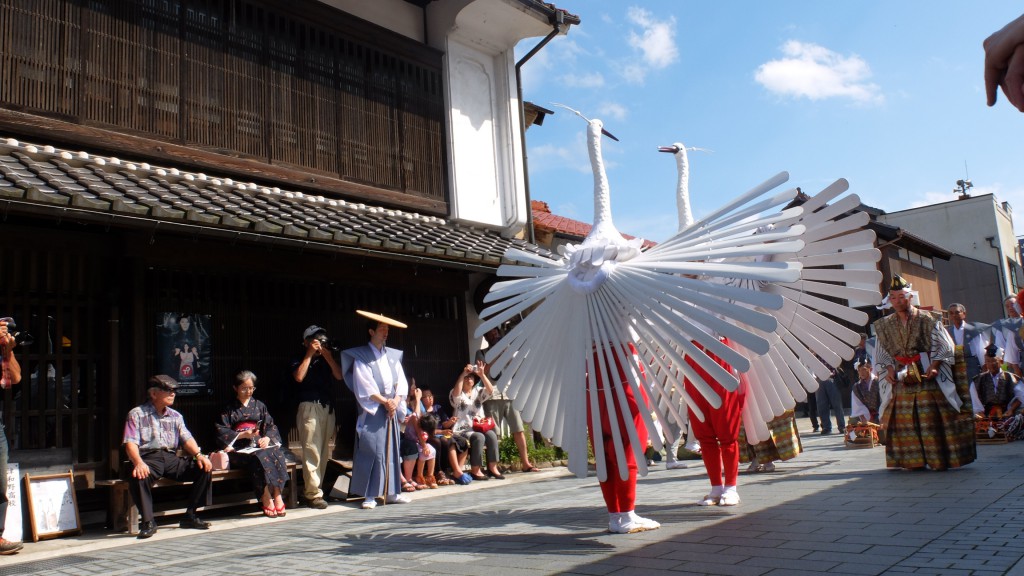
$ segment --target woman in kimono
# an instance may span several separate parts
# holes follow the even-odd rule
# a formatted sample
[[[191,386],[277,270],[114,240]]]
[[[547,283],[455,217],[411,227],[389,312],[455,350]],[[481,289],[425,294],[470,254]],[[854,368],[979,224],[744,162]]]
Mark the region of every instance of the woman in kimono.
[[[265,405],[253,397],[257,377],[252,371],[244,370],[237,375],[234,387],[236,398],[223,411],[216,425],[218,440],[224,451],[228,453],[231,468],[244,469],[250,472],[255,494],[261,501],[264,515],[272,518],[286,515],[286,507],[282,497],[282,491],[288,478],[287,464],[282,447],[282,437]]]

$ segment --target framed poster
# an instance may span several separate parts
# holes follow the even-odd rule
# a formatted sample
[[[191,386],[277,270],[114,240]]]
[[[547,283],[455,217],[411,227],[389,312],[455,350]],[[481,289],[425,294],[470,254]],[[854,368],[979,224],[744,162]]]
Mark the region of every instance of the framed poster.
[[[212,394],[211,345],[210,333],[211,315],[180,312],[162,312],[158,317],[155,357],[156,374],[165,374],[175,379],[179,384],[177,394],[181,396],[203,394]]]
[[[34,476],[26,473],[24,479],[25,489],[24,494],[28,509],[33,543],[43,539],[57,538],[65,535],[81,533],[81,528],[74,485],[73,473],[69,469],[68,473]]]

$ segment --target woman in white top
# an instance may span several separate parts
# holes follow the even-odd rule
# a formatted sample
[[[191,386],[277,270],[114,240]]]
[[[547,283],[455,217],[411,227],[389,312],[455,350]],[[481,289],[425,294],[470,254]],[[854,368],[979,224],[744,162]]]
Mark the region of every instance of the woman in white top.
[[[487,480],[488,476],[497,479],[504,479],[498,468],[499,443],[496,431],[492,429],[482,433],[473,429],[474,419],[486,417],[483,405],[496,391],[487,375],[481,360],[476,366],[467,364],[455,383],[450,394],[450,401],[454,410],[456,422],[453,427],[453,433],[470,440],[470,476],[475,480]],[[485,442],[487,449],[487,475],[482,474],[483,454]],[[476,387],[478,378],[483,382],[483,387]]]

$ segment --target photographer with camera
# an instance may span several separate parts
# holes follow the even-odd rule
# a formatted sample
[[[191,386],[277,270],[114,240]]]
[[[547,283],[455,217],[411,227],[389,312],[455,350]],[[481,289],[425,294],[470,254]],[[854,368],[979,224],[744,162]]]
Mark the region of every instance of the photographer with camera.
[[[488,376],[484,361],[480,360],[475,365],[467,364],[456,381],[450,394],[450,400],[455,412],[455,423],[453,427],[453,433],[469,440],[470,475],[471,479],[481,481],[488,480],[488,477],[500,480],[505,478],[498,469],[499,451],[499,442],[494,426],[494,421],[490,417],[485,420],[484,403],[497,391]],[[487,450],[487,466],[486,475],[482,473],[483,455],[485,443]],[[478,379],[483,383],[482,387],[475,386]]]
[[[2,356],[2,377],[0,377],[0,386],[5,389],[20,383],[21,379],[21,371],[20,366],[14,354],[14,349],[17,344],[15,336],[11,331],[15,329],[13,318],[1,318],[0,323],[0,356]],[[2,418],[0,419],[0,555],[8,555],[15,554],[23,548],[22,542],[6,540],[2,537],[8,508],[7,489],[8,446]],[[3,415],[3,404],[0,398],[0,416]]]
[[[296,395],[298,403],[296,422],[302,447],[303,459],[304,499],[311,508],[325,509],[327,505],[321,484],[329,458],[329,443],[335,429],[336,421],[332,399],[332,392],[340,383],[342,376],[341,369],[328,345],[326,330],[316,325],[311,325],[303,332],[303,343],[305,351],[302,357],[292,365],[292,376],[297,385]]]

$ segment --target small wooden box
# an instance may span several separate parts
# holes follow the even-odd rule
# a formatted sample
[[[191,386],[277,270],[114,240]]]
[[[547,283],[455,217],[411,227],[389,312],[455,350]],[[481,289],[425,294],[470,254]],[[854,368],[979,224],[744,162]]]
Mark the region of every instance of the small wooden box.
[[[1001,444],[1009,442],[1005,432],[1005,420],[1001,418],[983,418],[975,420],[975,430],[976,442],[979,444]]]
[[[857,424],[847,426],[844,438],[844,443],[846,448],[872,448],[880,445],[877,425],[869,424]]]

